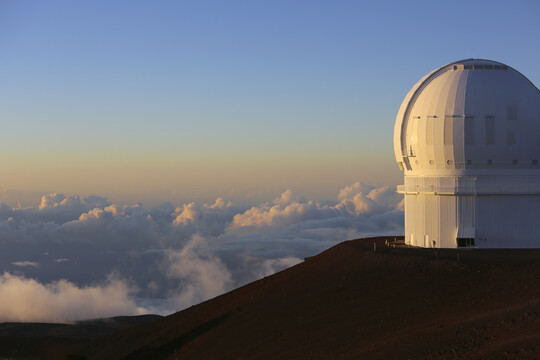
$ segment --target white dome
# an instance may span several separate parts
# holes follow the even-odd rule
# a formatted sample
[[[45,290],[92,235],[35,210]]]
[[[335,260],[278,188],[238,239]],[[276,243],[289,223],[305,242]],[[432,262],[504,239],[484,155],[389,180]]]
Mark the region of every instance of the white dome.
[[[540,91],[524,76],[512,68],[498,62],[487,60],[470,59],[451,63],[433,71],[421,79],[408,93],[400,108],[396,121],[394,135],[394,144],[396,159],[407,175],[425,175],[476,174],[515,171],[527,173],[540,171]]]

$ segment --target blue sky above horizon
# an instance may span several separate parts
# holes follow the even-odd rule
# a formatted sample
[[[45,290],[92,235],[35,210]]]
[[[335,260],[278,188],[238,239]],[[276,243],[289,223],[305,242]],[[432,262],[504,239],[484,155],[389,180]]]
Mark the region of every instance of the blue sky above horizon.
[[[169,199],[179,202],[207,196],[203,201],[223,194],[238,202],[269,200],[289,187],[305,195],[328,199],[335,197],[340,188],[357,181],[394,186],[402,180],[392,154],[392,134],[396,111],[406,93],[419,78],[436,67],[458,59],[476,57],[497,60],[514,67],[538,85],[540,81],[538,36],[540,7],[536,1],[476,1],[434,2],[284,1],[262,2],[236,1],[159,1],[74,2],[66,1],[0,2],[0,116],[4,128],[0,135],[0,187],[5,191],[41,194],[49,192],[102,195],[128,204],[138,201],[154,205]],[[246,199],[246,193],[259,194]]]

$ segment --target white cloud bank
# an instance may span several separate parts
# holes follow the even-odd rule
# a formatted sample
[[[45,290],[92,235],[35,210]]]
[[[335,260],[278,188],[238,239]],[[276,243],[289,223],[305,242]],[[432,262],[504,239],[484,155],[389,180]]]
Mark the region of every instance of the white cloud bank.
[[[59,322],[67,322],[79,319],[83,319],[114,316],[127,314],[131,315],[149,313],[146,309],[141,308],[136,305],[132,296],[133,290],[123,281],[110,276],[103,285],[79,287],[68,281],[62,280],[44,284],[37,281],[8,273],[3,273],[0,277],[0,319],[5,322],[12,321],[23,321],[42,322],[52,321]]]
[[[220,294],[245,283],[281,270],[348,238],[385,234],[391,235],[403,233],[403,210],[402,197],[389,187],[377,187],[356,183],[340,190],[335,202],[321,202],[299,198],[289,189],[272,201],[248,207],[239,207],[219,197],[213,204],[189,203],[176,207],[168,202],[148,210],[140,205],[120,206],[96,196],[85,198],[55,194],[45,195],[37,207],[12,208],[0,203],[0,264],[4,264],[0,284],[0,321],[63,321],[126,314],[139,314],[147,311],[165,313],[181,309]]]

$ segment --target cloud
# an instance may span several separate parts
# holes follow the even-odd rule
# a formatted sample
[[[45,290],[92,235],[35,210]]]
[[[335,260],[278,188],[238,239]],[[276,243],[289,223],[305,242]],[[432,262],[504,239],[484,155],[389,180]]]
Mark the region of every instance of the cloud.
[[[29,223],[49,223],[62,224],[76,219],[82,214],[95,208],[103,208],[109,204],[105,198],[94,196],[89,196],[82,201],[78,195],[66,196],[63,194],[52,193],[42,196],[39,206],[34,207],[18,208],[11,208],[4,203],[0,203],[0,220],[6,220],[10,218],[15,222],[22,221]]]
[[[79,287],[66,280],[60,280],[46,284],[34,280],[4,272],[0,277],[0,321],[7,322],[67,322],[80,319],[107,317],[125,314],[143,314],[149,311],[137,306],[130,295],[134,290],[125,282],[111,275],[104,284],[91,286]]]
[[[184,205],[175,209],[173,214],[174,218],[171,224],[185,232],[216,236],[222,234],[227,226],[236,214],[244,210],[244,207],[236,207],[230,202],[225,202],[220,196],[213,204],[204,204],[198,205],[193,202]]]
[[[0,265],[0,273],[4,273],[0,287],[0,294],[6,294],[4,287],[31,289],[8,298],[15,302],[24,296],[41,292],[47,296],[46,305],[39,307],[43,319],[81,319],[101,314],[138,314],[142,308],[161,313],[181,309],[295,264],[305,257],[314,255],[343,240],[364,236],[403,234],[403,198],[391,188],[355,183],[340,190],[335,200],[322,202],[303,199],[288,189],[271,201],[249,206],[237,206],[219,197],[212,203],[188,203],[177,206],[167,203],[148,209],[139,204],[133,205],[112,204],[106,198],[91,196],[83,199],[75,195],[50,194],[43,196],[37,207],[13,208],[0,203]],[[96,294],[100,296],[112,296],[113,301],[110,308],[96,300],[96,311],[75,311],[84,301],[75,294]],[[68,316],[61,316],[61,306],[66,306]],[[114,303],[126,305],[122,312]],[[3,308],[11,306],[5,299]],[[117,293],[110,287],[118,286]],[[40,318],[35,312],[32,319]],[[47,307],[51,308],[49,317]]]
[[[23,267],[27,266],[38,267],[39,267],[39,263],[28,261],[15,261],[10,263],[16,266]]]
[[[167,277],[176,284],[168,293],[169,302],[177,308],[184,308],[191,305],[219,295],[231,289],[233,284],[231,274],[227,268],[220,259],[211,253],[208,248],[208,241],[199,235],[195,235],[180,251],[167,251],[165,264]]]
[[[396,210],[402,197],[389,187],[378,188],[360,183],[356,183],[340,190],[337,198],[338,202],[334,204],[322,204],[312,201],[296,201],[291,190],[286,191],[272,202],[252,207],[246,211],[235,215],[231,224],[229,230],[242,227],[246,228],[262,228],[267,227],[280,228],[306,221],[320,220],[343,217],[358,219],[389,212]]]
[[[298,258],[292,257],[284,257],[286,258],[269,259],[263,262],[256,276],[260,278],[268,276],[285,269],[293,266],[303,261],[303,260]]]
[[[376,187],[359,182],[357,182],[353,184],[340,189],[337,198],[338,201],[342,201],[348,199],[350,199],[354,197],[358,194],[364,194],[368,193]]]
[[[244,212],[235,215],[229,229],[244,227],[257,227],[255,228],[267,227],[282,228],[303,221],[337,216],[340,213],[335,208],[327,206],[322,206],[317,202],[312,201],[302,202],[295,199],[292,190],[287,190],[272,202],[265,203],[257,206],[254,206]]]

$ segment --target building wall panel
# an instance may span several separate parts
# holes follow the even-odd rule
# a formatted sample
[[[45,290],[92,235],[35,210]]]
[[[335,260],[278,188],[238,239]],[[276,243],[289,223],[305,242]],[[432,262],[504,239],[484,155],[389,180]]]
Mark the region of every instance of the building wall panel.
[[[477,197],[477,210],[478,224],[476,233],[477,241],[477,247],[482,248],[537,248],[540,243],[540,195],[486,195]]]

